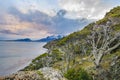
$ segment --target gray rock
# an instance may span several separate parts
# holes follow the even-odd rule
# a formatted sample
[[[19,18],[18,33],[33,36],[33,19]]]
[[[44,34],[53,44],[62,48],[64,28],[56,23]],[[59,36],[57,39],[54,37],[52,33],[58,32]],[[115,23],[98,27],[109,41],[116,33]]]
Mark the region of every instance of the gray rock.
[[[59,70],[51,68],[52,67],[46,67],[39,69],[39,70],[43,75],[46,80],[66,80],[63,76],[61,72]]]
[[[37,74],[37,72],[35,71],[20,71],[16,73],[8,76],[6,76],[0,79],[3,80],[45,80],[42,75]]]
[[[45,67],[43,68],[42,68],[37,71],[18,71],[18,72],[8,76],[2,77],[0,77],[0,80],[66,80],[63,76],[61,72],[59,70],[51,68],[52,67]]]

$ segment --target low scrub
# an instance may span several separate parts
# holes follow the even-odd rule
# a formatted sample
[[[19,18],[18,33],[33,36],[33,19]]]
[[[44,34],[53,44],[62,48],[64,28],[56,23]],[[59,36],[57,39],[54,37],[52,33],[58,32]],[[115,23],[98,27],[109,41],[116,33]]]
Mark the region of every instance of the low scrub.
[[[79,68],[80,69],[70,69],[63,75],[69,80],[93,80],[91,76],[83,69]]]

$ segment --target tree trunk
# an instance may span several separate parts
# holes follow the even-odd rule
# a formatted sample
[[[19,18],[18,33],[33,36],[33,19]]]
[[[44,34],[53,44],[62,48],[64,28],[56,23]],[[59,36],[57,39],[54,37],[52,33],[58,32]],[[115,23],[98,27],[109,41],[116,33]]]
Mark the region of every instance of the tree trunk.
[[[94,62],[96,67],[96,68],[100,66],[100,63],[102,58],[104,54],[103,55],[103,51],[100,51],[97,55]]]

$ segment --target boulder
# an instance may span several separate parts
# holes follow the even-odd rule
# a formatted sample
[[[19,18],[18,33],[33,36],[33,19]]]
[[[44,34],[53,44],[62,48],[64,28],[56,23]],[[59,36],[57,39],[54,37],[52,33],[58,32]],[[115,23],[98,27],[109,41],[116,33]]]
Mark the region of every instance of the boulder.
[[[62,72],[56,69],[54,69],[51,67],[45,67],[38,70],[43,74],[43,75],[46,80],[66,80],[63,75]]]

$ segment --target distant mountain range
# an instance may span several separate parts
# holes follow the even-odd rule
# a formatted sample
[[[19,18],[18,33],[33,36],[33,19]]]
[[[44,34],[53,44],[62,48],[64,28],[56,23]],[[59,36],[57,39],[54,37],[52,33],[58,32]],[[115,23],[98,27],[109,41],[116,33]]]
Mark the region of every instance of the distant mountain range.
[[[10,41],[16,41],[27,42],[32,42],[32,40],[28,38],[24,38],[26,39],[22,39],[12,40]]]
[[[43,38],[39,40],[35,40],[35,42],[49,42],[53,40],[60,39],[64,36],[58,35],[56,36],[49,36],[45,38]]]
[[[9,41],[22,42],[49,42],[53,40],[61,39],[63,36],[59,35],[55,36],[53,35],[51,36],[50,36],[36,40],[32,40],[29,38],[20,39],[12,40],[0,40],[1,41]]]

